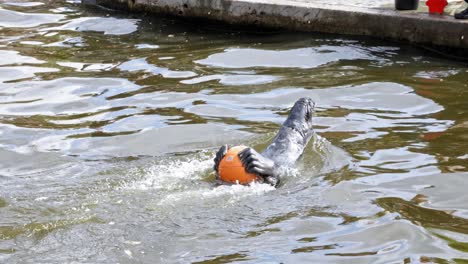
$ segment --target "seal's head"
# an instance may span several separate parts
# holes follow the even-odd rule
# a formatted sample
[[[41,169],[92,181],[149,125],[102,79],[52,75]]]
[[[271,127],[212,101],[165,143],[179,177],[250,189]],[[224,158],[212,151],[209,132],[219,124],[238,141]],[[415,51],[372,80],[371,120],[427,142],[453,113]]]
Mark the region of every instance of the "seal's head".
[[[304,138],[308,137],[311,133],[313,125],[312,122],[312,117],[315,105],[314,101],[311,98],[305,97],[300,99],[296,102],[291,110],[290,114],[286,121],[283,124],[283,125],[299,132]]]

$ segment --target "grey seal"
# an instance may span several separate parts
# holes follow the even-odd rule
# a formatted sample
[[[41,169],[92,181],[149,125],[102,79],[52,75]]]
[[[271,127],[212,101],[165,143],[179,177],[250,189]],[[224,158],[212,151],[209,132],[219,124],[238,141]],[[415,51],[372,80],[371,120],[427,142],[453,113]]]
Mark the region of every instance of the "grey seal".
[[[315,103],[311,98],[300,98],[293,106],[288,117],[281,127],[270,145],[260,154],[252,148],[248,147],[241,151],[238,155],[242,162],[247,172],[254,173],[262,178],[265,182],[275,186],[279,184],[281,176],[285,173],[285,169],[292,166],[302,154],[313,134],[312,116],[314,111]],[[219,163],[226,153],[229,148],[226,144],[218,150],[214,159],[214,169],[218,176],[218,171]]]

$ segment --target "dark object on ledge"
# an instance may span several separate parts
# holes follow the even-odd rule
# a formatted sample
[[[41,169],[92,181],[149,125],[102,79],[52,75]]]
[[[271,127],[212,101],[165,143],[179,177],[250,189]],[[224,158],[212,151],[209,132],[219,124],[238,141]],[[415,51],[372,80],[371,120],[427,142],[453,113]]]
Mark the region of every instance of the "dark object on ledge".
[[[466,8],[466,9],[460,12],[461,13],[457,13],[453,16],[457,19],[468,19],[468,8]]]
[[[395,0],[395,8],[398,10],[415,10],[418,8],[419,0]]]

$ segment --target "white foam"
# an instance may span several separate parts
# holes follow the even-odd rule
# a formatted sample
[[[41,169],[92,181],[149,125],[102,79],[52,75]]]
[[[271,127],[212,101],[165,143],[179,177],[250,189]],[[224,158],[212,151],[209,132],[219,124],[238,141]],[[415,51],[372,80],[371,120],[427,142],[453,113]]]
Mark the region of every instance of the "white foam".
[[[242,185],[238,184],[232,185],[222,185],[214,188],[206,189],[189,190],[170,194],[163,198],[158,204],[159,206],[166,205],[173,205],[181,203],[194,203],[199,204],[202,200],[211,204],[215,202],[224,206],[229,205],[233,205],[244,198],[252,196],[261,196],[267,192],[275,190],[275,187],[268,184],[257,183],[253,183],[248,185]]]
[[[196,179],[200,179],[203,172],[213,166],[213,162],[212,158],[198,159],[194,158],[189,160],[173,160],[165,162],[161,164],[155,164],[147,168],[137,168],[132,170],[131,174],[137,175],[139,174],[143,174],[143,178],[139,180],[126,185],[124,188],[138,190],[148,190],[152,189],[155,190],[159,189],[168,190],[173,190],[182,188],[193,180]]]
[[[177,204],[184,203],[197,204],[204,201],[211,203],[222,200],[224,205],[233,204],[246,197],[260,195],[276,189],[268,184],[254,183],[247,185],[238,185],[240,184],[215,186],[214,184],[200,184],[207,171],[210,171],[213,165],[213,153],[202,153],[194,157],[180,159],[166,160],[151,165],[146,168],[133,168],[130,173],[132,178],[139,178],[120,187],[119,189],[142,191],[155,191],[161,199],[157,202],[157,206],[171,206]]]

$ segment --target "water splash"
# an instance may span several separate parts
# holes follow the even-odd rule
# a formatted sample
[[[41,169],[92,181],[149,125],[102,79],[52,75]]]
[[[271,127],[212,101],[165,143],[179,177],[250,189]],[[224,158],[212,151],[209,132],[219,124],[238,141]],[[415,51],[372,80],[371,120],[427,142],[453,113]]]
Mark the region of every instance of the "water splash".
[[[123,188],[137,190],[156,190],[169,191],[167,192],[189,188],[192,182],[196,180],[200,181],[204,172],[213,167],[213,160],[202,154],[203,158],[198,158],[194,157],[181,160],[167,160],[158,162],[148,167],[138,168],[132,169],[129,173],[133,177],[141,179],[128,184]]]

